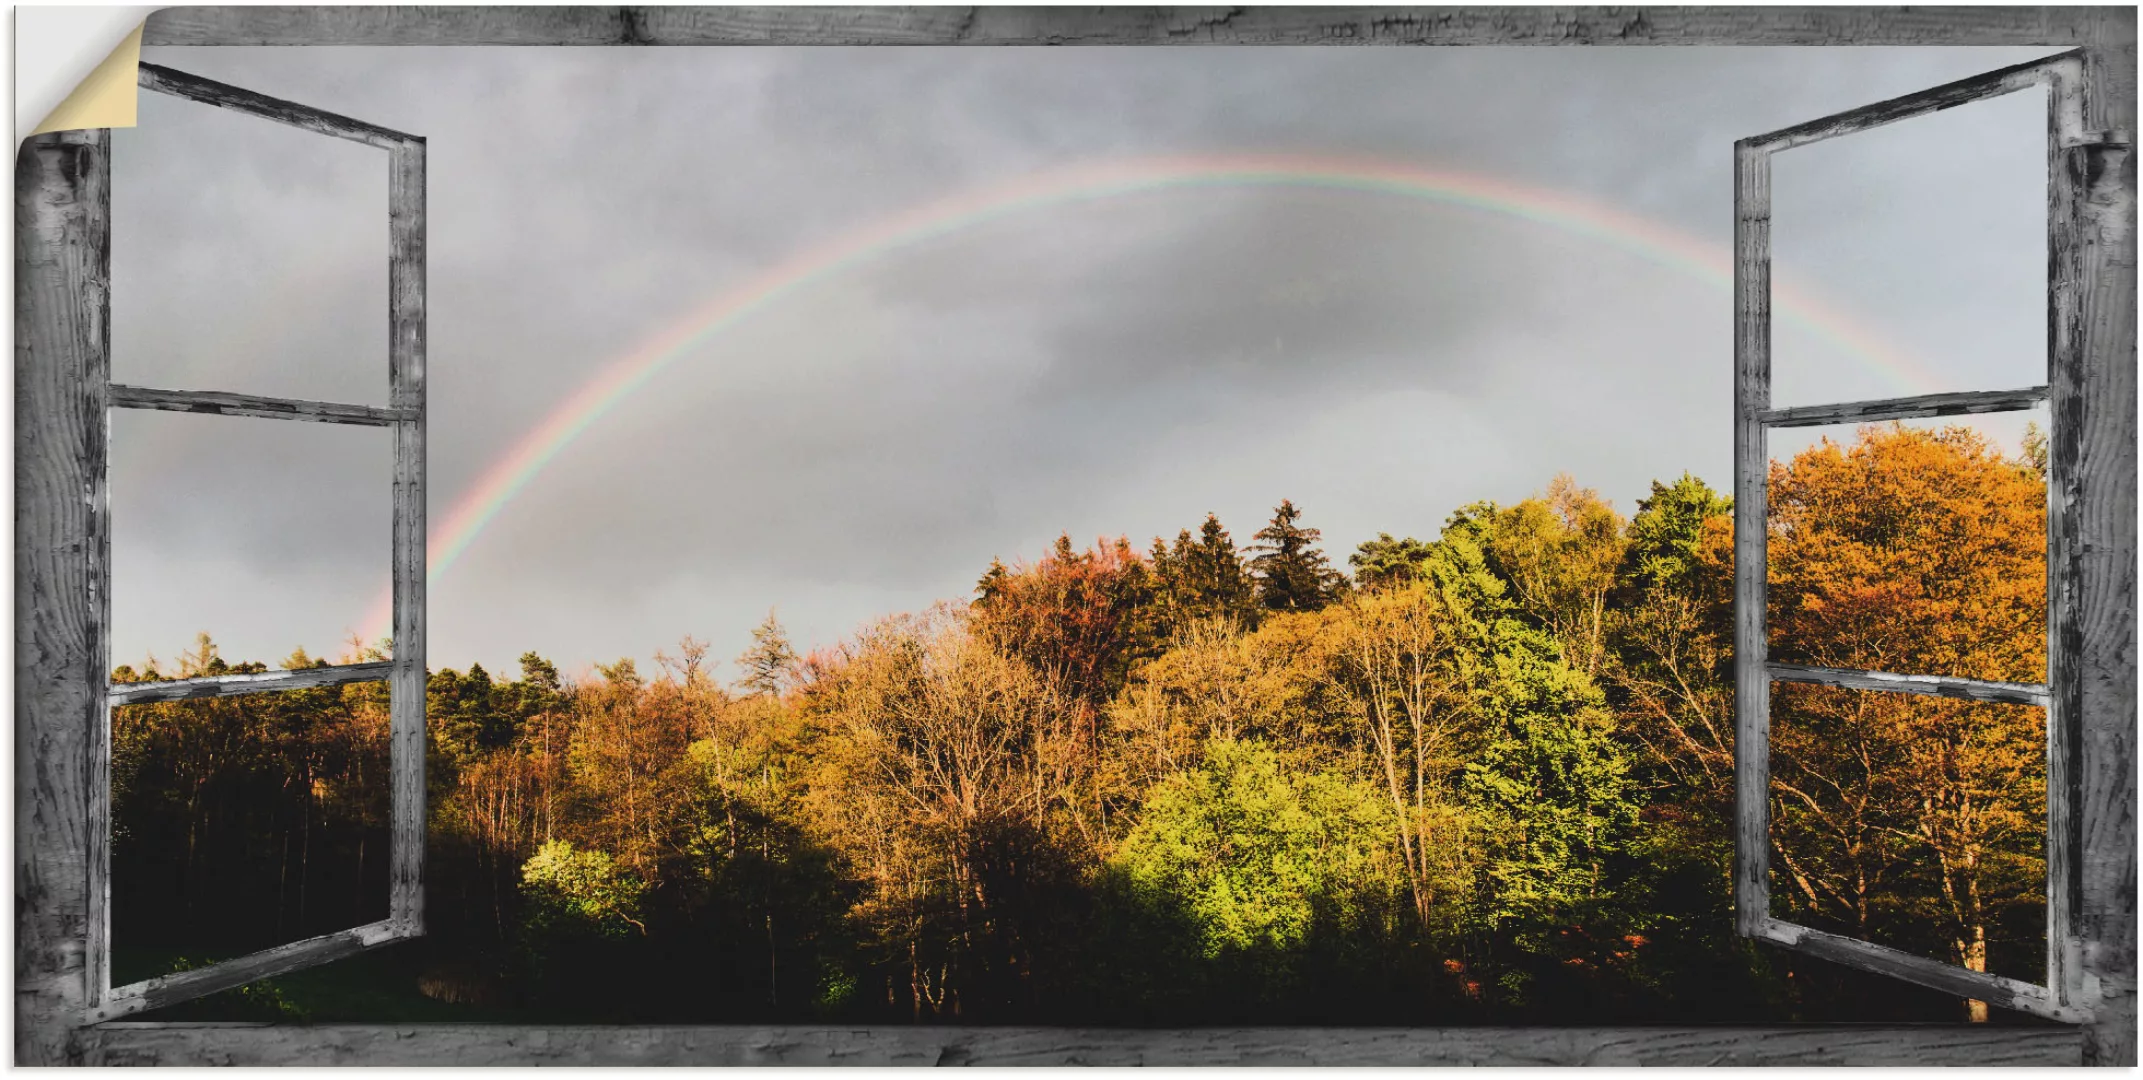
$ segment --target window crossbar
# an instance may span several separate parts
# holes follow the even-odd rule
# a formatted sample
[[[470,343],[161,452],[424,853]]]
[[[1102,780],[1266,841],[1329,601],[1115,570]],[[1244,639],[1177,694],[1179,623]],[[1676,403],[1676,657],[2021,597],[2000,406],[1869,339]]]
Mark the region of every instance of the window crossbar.
[[[2044,685],[1994,681],[1942,676],[1912,675],[1774,663],[1765,665],[1772,681],[1823,685],[1841,688],[1926,695],[1977,701],[2020,704],[2047,707],[2051,691]]]
[[[360,682],[386,681],[395,672],[393,661],[374,662],[171,680],[112,684],[106,695],[111,707],[328,687]]]
[[[1854,402],[1769,409],[1759,413],[1759,419],[1766,428],[1802,427],[1851,423],[1869,423],[1920,418],[2031,410],[2047,400],[2049,387],[2042,385],[2014,390],[1950,392]]]
[[[423,145],[423,138],[336,114],[146,62],[138,64],[138,84],[141,88],[212,105],[323,134],[389,150]]]
[[[175,390],[149,388],[111,383],[109,403],[111,407],[375,426],[387,426],[420,418],[416,409],[387,407],[271,397],[221,391]]]
[[[2049,83],[2056,75],[2055,69],[2062,66],[2072,71],[2080,69],[2082,49],[2026,62],[1739,141],[1739,145],[1754,150],[1774,152],[1805,145]]]
[[[1755,937],[1863,970],[1875,972],[1940,991],[2061,1022],[2086,1024],[2092,1017],[2088,1010],[2061,1003],[2046,987],[1918,956],[1889,947],[1766,917],[1757,921]]]
[[[257,980],[351,956],[376,947],[415,936],[413,927],[392,918],[322,935],[191,970],[171,974],[113,988],[87,1019],[92,1023],[118,1018],[246,985]]]

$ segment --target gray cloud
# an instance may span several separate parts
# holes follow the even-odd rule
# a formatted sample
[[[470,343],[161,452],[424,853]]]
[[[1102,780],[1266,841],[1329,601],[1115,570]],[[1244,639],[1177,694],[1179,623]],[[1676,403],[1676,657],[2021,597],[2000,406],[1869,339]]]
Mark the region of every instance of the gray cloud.
[[[503,512],[432,593],[433,663],[499,665],[534,647],[574,667],[695,633],[728,654],[775,604],[801,639],[828,642],[872,615],[963,593],[992,556],[1034,556],[1055,534],[1170,534],[1213,509],[1245,540],[1281,496],[1303,503],[1337,555],[1377,530],[1430,534],[1463,501],[1520,498],[1566,469],[1629,508],[1651,479],[1691,469],[1722,483],[1728,454],[1728,305],[1719,286],[1611,244],[1490,213],[1377,196],[1263,189],[1147,193],[1020,214],[905,247],[798,289],[695,347],[591,428]],[[490,463],[597,370],[787,257],[918,205],[1054,168],[1126,156],[1228,152],[1358,155],[1495,176],[1609,203],[1724,247],[1730,227],[1732,139],[2033,56],[2032,50],[758,49],[723,50],[152,49],[149,59],[425,135],[431,152],[432,514],[439,520]],[[124,380],[364,401],[384,399],[384,164],[372,151],[145,94],[140,128],[116,136],[115,365]],[[116,428],[118,655],[168,654],[203,627],[249,658],[331,648],[384,582],[385,454],[322,432],[176,416]],[[1960,386],[2005,385],[2038,346],[2031,102],[1957,111],[1780,165],[1781,265]],[[1781,331],[1782,391],[1906,392],[1833,345]],[[1934,196],[1910,182],[1939,165]]]

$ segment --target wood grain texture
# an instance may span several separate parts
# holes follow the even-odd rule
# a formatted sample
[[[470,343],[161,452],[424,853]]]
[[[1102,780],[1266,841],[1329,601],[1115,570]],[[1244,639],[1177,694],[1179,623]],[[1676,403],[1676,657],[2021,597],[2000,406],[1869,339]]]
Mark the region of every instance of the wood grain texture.
[[[247,417],[379,426],[388,426],[412,417],[409,410],[296,399],[288,399],[215,391],[165,390],[114,384],[110,388],[110,405],[115,407]]]
[[[1769,675],[1767,671],[1767,488],[1769,463],[1764,415],[1769,409],[1771,388],[1770,237],[1770,165],[1768,152],[1743,142],[1735,145],[1735,225],[1734,316],[1735,320],[1734,425],[1735,626],[1734,633],[1735,711],[1735,831],[1734,886],[1737,930],[1752,937],[1769,917]]]
[[[2095,1014],[2086,1031],[2086,1062],[2131,1067],[2137,1063],[2136,603],[2137,591],[2136,173],[2133,146],[2100,142],[2067,149],[2062,162],[2077,187],[2079,286],[2076,362],[2055,373],[2053,388],[2055,447],[2075,467],[2064,479],[2062,574],[2072,576],[2074,603],[2063,631],[2062,655],[2072,693],[2061,705],[2076,710],[2081,768],[2077,918],[2083,1003]],[[2106,19],[2085,61],[2085,125],[2091,131],[2135,132],[2137,63],[2134,10],[2123,20]]]
[[[18,1064],[63,1064],[80,1058],[75,1026],[102,977],[89,961],[92,929],[103,913],[92,901],[90,864],[102,858],[103,809],[91,779],[103,775],[98,751],[104,727],[108,564],[104,471],[107,431],[104,395],[109,376],[109,131],[89,130],[36,135],[22,143],[16,160],[15,489],[15,822],[16,902],[15,1059]]]
[[[1850,689],[1895,692],[1986,702],[2018,704],[2045,707],[2050,697],[2047,686],[1938,676],[1912,675],[1771,663],[1766,666],[1773,681],[1823,685]]]
[[[1340,1029],[1262,1028],[1177,1030],[884,1027],[693,1027],[446,1025],[141,1025],[120,1023],[91,1028],[88,1061],[100,1065],[685,1066],[971,1065],[976,1066],[1189,1066],[1734,1065],[2075,1065],[2082,1040],[2074,1028],[1849,1025],[1748,1027]]]
[[[2072,52],[2059,57],[2030,61],[1780,129],[1746,141],[1775,152],[1832,138],[1861,132],[1909,118],[1937,112],[2046,83],[2055,64],[2075,64],[2080,54]]]
[[[106,699],[111,706],[120,706],[306,689],[388,679],[393,669],[392,663],[378,662],[162,681],[112,684]]]
[[[1769,427],[1799,427],[1854,423],[1871,423],[1906,419],[2028,410],[2036,407],[2046,399],[2049,390],[2044,385],[2016,390],[1952,392],[1834,404],[1799,406],[1767,410],[1762,413],[1763,423]]]
[[[143,45],[875,45],[1822,45],[1831,44],[2073,46],[2083,44],[2112,9],[2048,7],[1266,7],[373,7],[181,7],[158,10],[147,20]]]
[[[240,112],[307,130],[389,150],[407,144],[412,137],[396,131],[150,63],[140,63],[138,75],[139,87]]]
[[[114,988],[87,1017],[94,1022],[132,1014],[230,989],[265,978],[342,959],[407,936],[393,920],[382,921],[300,941],[208,966]]]
[[[2081,941],[2077,935],[2080,896],[2081,715],[2076,708],[2075,686],[2078,676],[2071,650],[2080,582],[2072,572],[2065,524],[2068,480],[2077,465],[2058,434],[2052,434],[2047,454],[2047,676],[2050,689],[2047,716],[2047,846],[2046,851],[2047,985],[2063,1003],[2082,1005]],[[2060,67],[2049,87],[2047,134],[2047,246],[2048,394],[2066,372],[2080,371],[2081,219],[2077,212],[2080,191],[2066,163],[2067,149],[2084,128],[2082,64]],[[2051,409],[2053,433],[2061,431],[2060,409]]]
[[[2058,1002],[2048,988],[1992,974],[1971,971],[1952,963],[1920,957],[1884,946],[1767,918],[1759,927],[1757,938],[1828,959],[1859,970],[1873,972],[1989,1004],[2067,1023],[2079,1023],[2089,1018],[2082,1010]]]
[[[427,695],[426,626],[426,353],[427,347],[426,242],[426,146],[416,138],[390,153],[389,358],[390,405],[405,415],[394,427],[395,438],[392,516],[393,673],[390,680],[392,804],[390,855],[390,919],[411,935],[423,933],[426,820],[425,750]]]

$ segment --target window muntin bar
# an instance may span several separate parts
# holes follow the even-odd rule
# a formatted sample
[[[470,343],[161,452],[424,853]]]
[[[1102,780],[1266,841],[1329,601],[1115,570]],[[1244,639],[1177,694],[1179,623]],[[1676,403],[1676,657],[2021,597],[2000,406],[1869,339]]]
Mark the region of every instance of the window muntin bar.
[[[1937,696],[1968,700],[2028,705],[2046,707],[2050,701],[2049,689],[2043,685],[1948,677],[1827,668],[1771,662],[1766,666],[1773,681],[1814,684],[1844,688]]]
[[[386,681],[395,667],[392,662],[367,663],[135,683],[112,683],[107,698],[112,707],[338,686],[352,683]]]
[[[110,388],[111,407],[378,426],[389,426],[415,417],[411,410],[329,402],[271,397],[219,391],[175,390],[147,388],[114,383]]]
[[[1799,406],[1764,410],[1760,415],[1761,422],[1768,428],[1817,426],[2031,410],[2047,399],[2048,387],[2038,386],[2016,390],[1951,392],[1846,403]]]

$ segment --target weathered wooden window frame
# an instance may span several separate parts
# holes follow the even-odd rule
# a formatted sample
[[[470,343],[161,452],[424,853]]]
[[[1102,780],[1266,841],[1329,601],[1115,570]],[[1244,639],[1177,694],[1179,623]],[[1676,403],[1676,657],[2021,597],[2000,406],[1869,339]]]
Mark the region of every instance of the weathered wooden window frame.
[[[141,88],[385,150],[388,173],[388,407],[267,397],[224,391],[154,389],[108,382],[104,394],[107,407],[382,427],[393,431],[391,575],[393,651],[389,661],[121,684],[107,682],[88,774],[88,1017],[108,1020],[240,986],[255,980],[328,962],[423,934],[426,664],[425,637],[425,176],[426,150],[424,139],[145,62],[137,70]],[[266,693],[379,681],[388,682],[390,704],[389,764],[390,786],[389,904],[387,918],[205,966],[116,987],[110,985],[110,709],[126,705]],[[98,437],[92,452],[97,494],[90,509],[95,548],[89,582],[104,626],[109,627],[110,536],[105,437]],[[99,671],[110,672],[108,634],[99,633],[93,649]]]
[[[2085,403],[2078,310],[2085,154],[2092,148],[2127,142],[2125,133],[2085,131],[2086,87],[2081,49],[1991,72],[1737,142],[1735,159],[1736,337],[1735,525],[1736,529],[1736,914],[1739,933],[1851,966],[2066,1023],[2089,1020],[2075,929],[2081,792],[2075,789],[2079,713],[2060,691],[2076,678],[2068,635],[2083,582],[2079,529],[2063,527],[2064,482],[2082,468],[2080,443],[2063,435]],[[2048,227],[2047,382],[2016,390],[1948,392],[1882,400],[1776,408],[1771,405],[1770,158],[1787,150],[2042,86],[2047,92]],[[2047,977],[2043,985],[1981,972],[1779,919],[1770,912],[1770,686],[1775,681],[2026,705],[2045,709],[2047,737]],[[1774,429],[2030,410],[2052,401],[2047,510],[2048,684],[2025,684],[1920,674],[1831,669],[1773,662],[1768,659],[1768,433]]]
[[[88,584],[104,567],[103,415],[110,404],[139,405],[130,390],[108,395],[109,132],[84,130],[31,138],[17,153],[17,1059],[19,1063],[730,1064],[802,1063],[1387,1064],[2135,1063],[2135,171],[2125,136],[2102,137],[2067,154],[2077,198],[2066,257],[2073,261],[2073,367],[2051,374],[2057,471],[2049,500],[2066,558],[2054,569],[2059,665],[2049,678],[2070,735],[2057,763],[2073,832],[2061,977],[2088,1021],[2065,1026],[1825,1025],[1362,1029],[1126,1030],[1026,1028],[416,1025],[219,1025],[99,1021],[89,864],[103,850],[89,806],[106,747],[97,739],[107,710],[104,595]],[[151,16],[142,41],[149,46],[432,45],[1577,45],[1988,45],[2080,48],[2086,131],[2131,132],[2136,108],[2134,8],[687,8],[201,8],[165,9]],[[185,404],[240,415],[324,415],[334,409],[231,396]],[[410,627],[398,609],[396,655],[421,702],[421,617]],[[1745,860],[1736,863],[1742,932],[1763,936],[1748,913]],[[421,524],[414,564],[396,563],[421,599]],[[424,734],[395,713],[396,752]],[[1737,460],[1751,417],[1737,412]],[[1749,795],[1749,774],[1737,769],[1738,797]],[[1749,357],[1737,334],[1737,373]],[[421,468],[413,507],[421,523]]]

